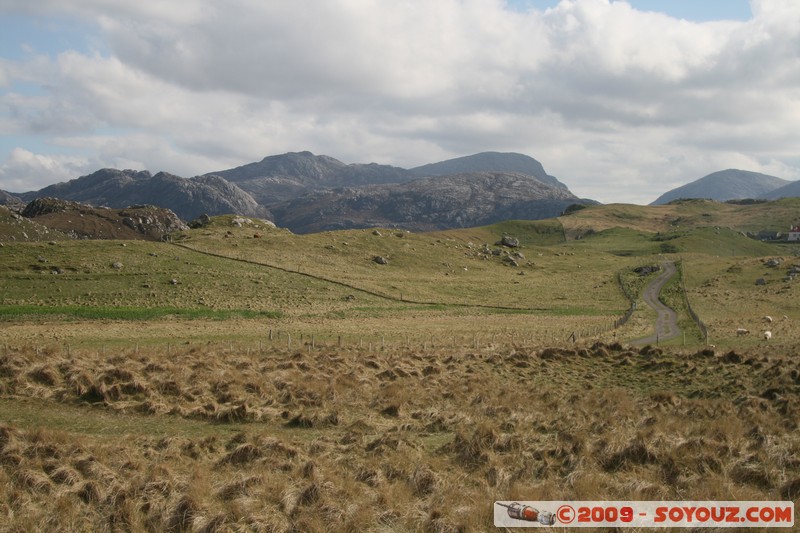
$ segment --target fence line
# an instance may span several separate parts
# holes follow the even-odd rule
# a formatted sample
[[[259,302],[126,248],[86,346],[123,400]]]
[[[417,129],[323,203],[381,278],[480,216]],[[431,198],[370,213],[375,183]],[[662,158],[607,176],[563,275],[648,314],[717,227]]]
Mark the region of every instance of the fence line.
[[[685,283],[685,273],[682,259],[677,262],[680,274],[681,287],[686,307],[690,316],[700,331],[706,342],[708,341],[708,329],[704,322],[700,318],[698,314],[693,309],[689,301]]]

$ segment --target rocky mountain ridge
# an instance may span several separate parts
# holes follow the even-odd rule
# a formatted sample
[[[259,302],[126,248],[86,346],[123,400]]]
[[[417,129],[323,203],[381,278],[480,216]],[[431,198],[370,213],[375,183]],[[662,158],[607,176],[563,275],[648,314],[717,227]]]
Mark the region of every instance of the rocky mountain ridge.
[[[314,193],[276,205],[271,208],[277,219],[294,232],[304,233],[351,228],[362,228],[378,226],[393,227],[422,231],[485,225],[504,220],[549,218],[560,215],[568,205],[579,203],[597,203],[590,200],[581,200],[567,189],[544,183],[528,175],[508,172],[472,172],[459,174],[418,179],[403,183],[328,190]]]
[[[191,220],[206,212],[221,213],[236,213],[249,216],[269,217],[268,211],[257,203],[250,195],[233,184],[221,178],[212,176],[202,176],[188,179],[164,172],[152,175],[147,171],[102,169],[86,176],[49,186],[37,191],[17,195],[27,202],[37,198],[49,197],[118,209],[134,205],[150,204],[170,209],[183,220]]]
[[[104,169],[80,178],[18,195],[25,202],[42,197],[55,197],[100,206],[122,208],[132,204],[151,204],[169,208],[186,222],[201,215],[236,214],[273,220],[277,225],[302,233],[332,228],[365,227],[379,225],[411,229],[464,227],[513,218],[533,219],[558,215],[569,204],[581,201],[562,183],[545,172],[541,163],[524,154],[488,152],[409,169],[379,164],[346,164],[331,157],[307,152],[292,152],[265,158],[258,162],[187,179],[164,172],[152,175],[147,171]]]

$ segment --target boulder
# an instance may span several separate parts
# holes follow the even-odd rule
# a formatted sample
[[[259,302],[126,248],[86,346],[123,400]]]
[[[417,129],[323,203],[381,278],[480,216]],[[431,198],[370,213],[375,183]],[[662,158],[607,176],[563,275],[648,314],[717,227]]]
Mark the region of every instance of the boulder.
[[[204,213],[194,220],[189,223],[189,227],[194,229],[201,228],[210,224],[211,220],[210,216]]]
[[[500,242],[501,245],[508,247],[515,248],[520,246],[520,243],[518,239],[514,237],[508,235],[504,235]]]

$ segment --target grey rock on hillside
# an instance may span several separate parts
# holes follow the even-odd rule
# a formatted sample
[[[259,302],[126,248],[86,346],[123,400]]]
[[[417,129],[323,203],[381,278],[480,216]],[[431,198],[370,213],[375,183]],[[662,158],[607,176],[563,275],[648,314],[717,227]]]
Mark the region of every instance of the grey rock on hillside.
[[[20,213],[22,217],[33,220],[37,223],[75,238],[86,239],[141,239],[158,240],[170,233],[188,228],[171,210],[150,205],[139,205],[118,209],[103,207],[97,207],[73,201],[47,197],[31,200]]]
[[[375,185],[356,188],[345,188],[315,193],[271,207],[278,225],[297,233],[306,233],[338,229],[383,226],[422,231],[458,227],[471,227],[512,219],[541,219],[560,215],[567,206],[582,201],[566,189],[552,186],[528,175],[505,172],[477,172],[420,179],[401,184]]]
[[[22,199],[5,191],[0,190],[0,205],[13,205],[23,203]]]
[[[694,198],[709,199],[720,201],[743,199],[758,198],[789,183],[788,181],[777,177],[759,173],[733,169],[729,169],[710,174],[695,181],[667,192],[654,201],[651,205],[659,205],[666,204],[673,200]]]
[[[219,177],[204,176],[188,179],[162,172],[153,176],[147,171],[103,169],[89,175],[20,195],[27,201],[35,198],[52,197],[94,205],[121,208],[136,204],[151,204],[169,209],[184,220],[191,220],[203,213],[215,215],[232,213],[250,216],[268,217],[269,213],[247,193],[236,186]]]
[[[249,193],[263,206],[288,200],[310,192],[342,187],[403,182],[413,178],[413,175],[404,169],[387,165],[372,164],[346,164],[334,158],[305,151],[265,157],[260,161],[231,169],[213,172],[206,175],[217,175],[237,184],[241,188]]]
[[[425,165],[411,169],[412,174],[419,177],[437,176],[473,172],[504,172],[522,174],[532,176],[547,184],[560,188],[567,189],[565,185],[552,176],[548,175],[540,162],[529,156],[517,153],[483,152],[476,154]]]

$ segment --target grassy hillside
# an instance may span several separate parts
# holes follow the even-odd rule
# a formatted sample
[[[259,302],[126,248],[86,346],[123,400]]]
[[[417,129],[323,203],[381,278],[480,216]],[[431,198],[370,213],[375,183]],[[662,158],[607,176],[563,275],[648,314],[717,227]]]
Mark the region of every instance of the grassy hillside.
[[[619,274],[641,265],[682,257],[690,302],[711,327],[716,341],[740,343],[729,335],[742,310],[731,304],[733,297],[759,303],[765,314],[797,316],[789,283],[779,291],[781,275],[765,289],[755,285],[758,258],[780,256],[789,261],[797,246],[764,243],[742,235],[741,229],[714,225],[722,219],[759,228],[775,225],[769,214],[786,217],[794,202],[777,202],[769,210],[762,204],[744,206],[692,200],[675,205],[651,207],[614,205],[590,207],[556,219],[541,221],[512,221],[485,227],[422,234],[386,229],[296,235],[253,220],[243,225],[232,216],[216,217],[209,226],[173,235],[173,243],[130,241],[49,241],[24,244],[8,240],[0,260],[0,276],[5,287],[0,302],[0,319],[10,324],[0,340],[23,339],[37,334],[18,320],[33,317],[49,322],[48,337],[55,341],[110,343],[118,334],[126,338],[151,336],[154,342],[170,342],[180,338],[245,339],[252,343],[271,329],[289,335],[360,342],[369,333],[375,342],[435,343],[449,336],[451,343],[497,343],[499,339],[562,342],[574,332],[608,341],[638,337],[653,319],[644,305],[623,329],[611,332],[610,326],[630,306],[618,282]],[[750,257],[753,267],[741,273],[734,293],[724,282],[716,293],[703,285],[716,276],[724,281],[727,268]],[[141,323],[139,332],[109,327],[82,327],[77,335],[65,321],[133,320]],[[520,240],[518,249],[498,244],[505,234]],[[181,328],[169,328],[169,320],[182,319]],[[795,338],[791,331],[781,334],[779,339]],[[688,338],[699,340],[696,330]],[[380,255],[388,264],[374,261]]]
[[[786,198],[777,201],[744,205],[717,202],[709,200],[684,200],[661,206],[641,206],[625,204],[614,204],[588,207],[558,219],[561,223],[568,238],[578,238],[588,231],[600,231],[611,228],[621,227],[654,233],[668,233],[673,231],[707,227],[727,228],[745,232],[775,231],[786,232],[792,226],[800,223],[800,198]]]
[[[418,235],[386,229],[295,235],[259,222],[217,216],[209,226],[173,234],[173,242],[57,240],[23,242],[4,236],[0,261],[0,531],[418,531],[443,532],[491,530],[494,500],[797,500],[800,496],[800,367],[794,354],[800,343],[800,306],[791,272],[800,268],[796,245],[763,243],[744,236],[741,229],[783,226],[796,204],[741,206],[696,202],[652,208],[600,205],[549,221],[512,221],[485,227]],[[677,310],[686,336],[661,346],[630,347],[627,341],[648,335],[656,317],[641,301],[640,292],[657,273],[633,268],[679,261],[687,290],[674,278],[660,296]],[[689,317],[686,299],[709,328],[709,347]],[[611,325],[629,308],[628,294],[638,305],[629,322],[616,330]],[[520,240],[517,248],[497,244],[506,234]],[[769,343],[759,337],[767,327],[775,334]],[[736,336],[737,326],[749,329],[750,335]]]
[[[298,236],[279,229],[234,228],[225,218],[219,218],[214,225],[175,236],[176,242],[193,250],[246,260],[353,286],[393,299],[412,302],[552,311],[557,314],[603,314],[624,309],[625,303],[613,281],[614,272],[597,269],[581,270],[580,261],[559,248],[539,244],[535,236],[526,239],[534,244],[515,249],[496,244],[509,229],[508,225],[430,234],[415,234],[403,231],[382,229],[329,232]],[[591,289],[596,297],[588,302],[581,296]],[[384,257],[389,263],[383,265],[375,262],[375,257]],[[527,234],[514,232],[523,240]],[[576,279],[575,272],[583,274]]]
[[[43,225],[26,218],[22,217],[5,206],[0,205],[0,244],[12,242],[47,241],[68,239],[69,237],[63,233],[49,228]]]

